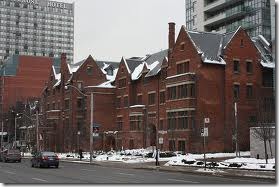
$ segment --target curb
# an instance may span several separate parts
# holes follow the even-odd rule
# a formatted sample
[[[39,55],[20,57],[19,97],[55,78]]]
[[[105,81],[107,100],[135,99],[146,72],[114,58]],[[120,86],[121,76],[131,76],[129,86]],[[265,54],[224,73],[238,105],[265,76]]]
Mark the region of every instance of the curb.
[[[272,176],[262,175],[263,176],[257,175],[246,175],[238,174],[239,169],[231,169],[233,168],[216,169],[214,170],[225,171],[223,172],[212,173],[210,172],[198,172],[194,170],[197,169],[202,169],[200,168],[192,167],[187,170],[185,170],[182,168],[170,168],[173,166],[145,166],[139,167],[141,166],[125,165],[120,165],[124,163],[112,163],[114,162],[98,163],[94,162],[90,165],[93,165],[107,167],[125,168],[134,169],[151,170],[160,171],[177,172],[184,173],[197,174],[205,176],[211,175],[210,176],[230,177],[252,178],[257,179],[263,179],[276,180],[276,175]],[[88,166],[89,162],[87,161],[73,161],[65,160],[61,160],[59,161],[65,162],[79,164],[87,164]],[[274,172],[275,175],[277,171],[264,171],[254,170],[256,172]],[[234,170],[235,174],[230,173],[226,172],[229,170]],[[245,170],[246,169],[240,169],[243,172],[245,172]],[[247,171],[253,171],[251,170],[246,170]]]

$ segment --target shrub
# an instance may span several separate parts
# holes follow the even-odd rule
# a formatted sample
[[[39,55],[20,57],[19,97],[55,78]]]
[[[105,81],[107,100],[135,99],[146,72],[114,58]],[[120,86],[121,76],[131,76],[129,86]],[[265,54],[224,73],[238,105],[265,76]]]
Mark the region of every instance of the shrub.
[[[198,166],[199,164],[199,166],[204,164],[204,162],[200,161],[196,163]]]
[[[210,167],[214,167],[213,168],[218,166],[220,165],[215,162],[210,162],[212,163],[208,163],[209,168]]]
[[[230,163],[228,167],[238,167],[238,168],[242,166],[242,164],[235,163],[231,163],[231,165]]]
[[[195,163],[195,161],[188,161],[184,159],[181,161],[185,164],[187,164],[191,165]]]
[[[144,156],[147,158],[152,158],[153,157],[153,153],[151,152],[149,153],[148,153]]]

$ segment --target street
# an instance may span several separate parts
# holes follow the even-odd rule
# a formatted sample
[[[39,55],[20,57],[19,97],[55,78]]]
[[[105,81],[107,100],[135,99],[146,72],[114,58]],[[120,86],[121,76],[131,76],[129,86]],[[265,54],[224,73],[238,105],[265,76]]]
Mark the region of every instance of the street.
[[[59,169],[51,168],[32,168],[29,159],[23,159],[21,163],[6,163],[0,162],[0,183],[11,184],[60,184],[64,183],[69,184],[159,184],[230,184],[275,184],[274,180],[249,179],[245,178],[241,179],[233,178],[225,178],[214,176],[208,176],[188,174],[176,172],[164,172],[152,170],[116,168],[99,166],[97,165],[80,164],[64,162],[60,162]]]

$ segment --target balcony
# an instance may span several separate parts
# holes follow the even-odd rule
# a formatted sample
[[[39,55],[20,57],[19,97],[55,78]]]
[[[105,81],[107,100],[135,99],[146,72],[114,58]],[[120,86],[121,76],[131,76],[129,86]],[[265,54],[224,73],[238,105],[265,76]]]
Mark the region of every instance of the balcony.
[[[167,80],[167,86],[170,85],[183,82],[194,82],[197,80],[195,79],[196,77],[195,73],[183,73],[185,74],[174,75],[176,76],[171,76],[166,78]]]
[[[243,0],[217,0],[215,1],[214,1],[210,3],[204,5],[204,12],[207,13],[213,12],[224,9],[233,4],[235,4]]]
[[[60,118],[61,110],[51,110],[46,112],[47,116],[47,119],[50,120],[59,120]]]
[[[239,9],[235,10],[230,10],[232,9],[223,12],[219,14],[213,16],[206,19],[205,20],[205,26],[207,27],[217,25],[221,23],[228,22],[236,19],[240,19],[244,17],[253,10],[249,7],[240,7]]]

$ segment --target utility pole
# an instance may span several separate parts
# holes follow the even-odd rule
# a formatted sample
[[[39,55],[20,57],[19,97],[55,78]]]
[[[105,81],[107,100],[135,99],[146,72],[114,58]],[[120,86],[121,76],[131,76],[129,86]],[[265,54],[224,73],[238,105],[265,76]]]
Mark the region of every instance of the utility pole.
[[[93,116],[93,112],[94,108],[93,107],[94,100],[93,99],[93,92],[91,92],[91,108],[90,112],[91,112],[90,129],[90,164],[92,164],[93,150],[93,124],[94,122],[93,119],[94,121]]]
[[[240,156],[239,152],[238,139],[238,122],[237,118],[238,114],[237,107],[237,102],[235,102],[235,108],[234,106],[235,110],[235,145],[236,153],[236,157],[239,157]]]
[[[203,128],[203,143],[204,157],[204,170],[206,170],[206,159],[205,146],[205,119],[203,125],[204,125]]]
[[[36,148],[38,153],[39,151],[39,131],[38,133],[39,129],[39,120],[38,109],[36,109]]]
[[[3,130],[4,126],[3,128],[4,124],[3,126],[3,121],[2,119],[1,128],[1,149],[3,146],[3,132],[4,134]]]

